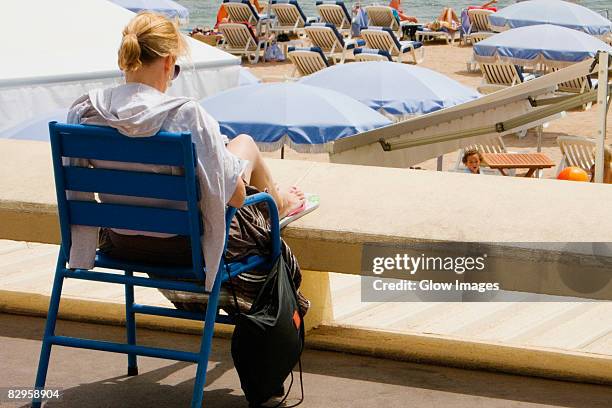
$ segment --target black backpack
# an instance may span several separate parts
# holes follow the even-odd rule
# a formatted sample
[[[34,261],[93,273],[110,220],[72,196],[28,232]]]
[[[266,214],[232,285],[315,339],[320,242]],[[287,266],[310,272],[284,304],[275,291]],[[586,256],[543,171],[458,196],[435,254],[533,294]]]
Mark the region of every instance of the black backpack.
[[[302,380],[301,362],[300,358],[304,345],[304,323],[298,306],[297,293],[292,280],[288,275],[283,257],[279,256],[247,314],[238,313],[231,346],[233,360],[241,382],[241,386],[250,405],[255,407],[267,401],[283,388],[283,381],[291,374],[291,384],[286,394],[277,406],[281,405],[287,397],[293,383],[293,369],[299,361],[300,375],[300,384]],[[303,400],[303,385],[301,383],[302,398],[295,406],[299,405]]]

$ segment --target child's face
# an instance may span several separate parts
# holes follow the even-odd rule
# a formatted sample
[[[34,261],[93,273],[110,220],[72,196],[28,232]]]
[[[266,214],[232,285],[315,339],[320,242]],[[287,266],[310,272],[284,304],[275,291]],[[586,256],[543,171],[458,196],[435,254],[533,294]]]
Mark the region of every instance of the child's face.
[[[473,173],[477,173],[479,172],[480,164],[480,160],[478,155],[477,154],[473,154],[473,155],[468,156],[466,164],[467,168]]]

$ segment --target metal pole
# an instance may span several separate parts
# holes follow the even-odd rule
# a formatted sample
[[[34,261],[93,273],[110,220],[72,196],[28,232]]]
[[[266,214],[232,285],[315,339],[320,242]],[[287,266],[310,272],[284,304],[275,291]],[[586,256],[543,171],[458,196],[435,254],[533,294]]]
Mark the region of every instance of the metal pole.
[[[443,155],[437,157],[437,171],[442,171],[443,165]]]
[[[595,169],[595,176],[594,181],[598,183],[602,183],[604,174],[604,154],[606,133],[607,117],[608,91],[608,85],[609,54],[605,52],[599,52],[598,71],[598,96],[597,100],[598,104],[598,119],[599,128],[596,140]]]

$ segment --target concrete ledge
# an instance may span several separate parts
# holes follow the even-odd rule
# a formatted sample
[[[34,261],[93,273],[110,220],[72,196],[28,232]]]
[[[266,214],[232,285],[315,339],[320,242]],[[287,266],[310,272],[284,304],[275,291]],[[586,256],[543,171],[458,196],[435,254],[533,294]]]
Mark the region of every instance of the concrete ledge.
[[[351,327],[340,327],[320,326],[308,336],[307,341],[310,347],[368,355],[391,359],[451,366],[474,369],[496,371],[573,381],[612,384],[612,357],[594,354],[571,352],[543,348],[515,347],[502,344],[472,341],[432,335],[414,335],[384,331],[367,330]]]
[[[306,342],[308,348],[344,352],[390,359],[510,373],[565,380],[612,385],[612,358],[608,356],[541,348],[515,347],[502,344],[479,342],[432,335],[415,335],[385,331],[367,330],[351,327],[335,327],[324,325],[308,332]],[[98,302],[76,299],[62,299],[59,318],[66,320],[121,326],[125,326],[125,312],[122,304]],[[0,312],[45,317],[49,301],[49,296],[7,291],[0,291]],[[137,327],[166,331],[198,335],[202,334],[202,323],[192,321],[154,316],[137,315]],[[230,338],[234,327],[220,324],[215,326],[215,337]]]

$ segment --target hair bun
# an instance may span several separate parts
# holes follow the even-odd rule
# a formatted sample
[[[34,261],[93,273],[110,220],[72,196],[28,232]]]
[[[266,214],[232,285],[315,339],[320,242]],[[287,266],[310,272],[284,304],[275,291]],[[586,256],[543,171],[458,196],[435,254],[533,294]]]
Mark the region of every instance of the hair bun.
[[[137,35],[132,32],[124,33],[119,52],[118,61],[120,69],[127,72],[135,71],[141,67],[142,63],[140,59],[141,50]]]

